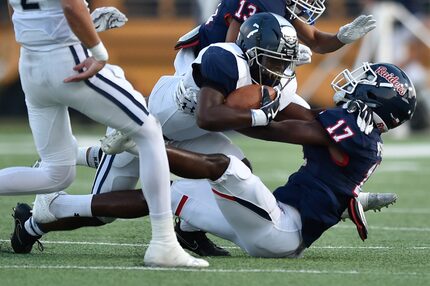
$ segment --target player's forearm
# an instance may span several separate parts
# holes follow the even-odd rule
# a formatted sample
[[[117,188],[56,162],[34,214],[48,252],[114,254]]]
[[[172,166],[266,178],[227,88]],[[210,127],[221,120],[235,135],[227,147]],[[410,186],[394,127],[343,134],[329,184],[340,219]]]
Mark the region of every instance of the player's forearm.
[[[70,27],[74,33],[79,39],[87,48],[91,48],[95,46],[100,43],[100,39],[95,29],[90,15],[88,10],[86,6],[82,0],[61,0],[62,5],[64,13]]]
[[[319,30],[313,26],[308,25],[299,21],[294,21],[293,24],[297,31],[298,36],[301,41],[313,51],[320,54],[332,52],[337,50],[343,46],[344,44],[340,42],[335,34],[323,32]]]
[[[250,137],[267,141],[281,142],[286,143],[303,145],[307,144],[327,146],[330,142],[330,140],[326,133],[320,124],[315,120],[311,122],[299,120],[286,120],[279,122],[271,122],[268,126],[262,127],[257,127],[239,130],[239,132]]]
[[[344,46],[345,45],[341,42],[340,42],[336,35],[336,34],[327,33],[319,31],[317,31],[315,37],[316,38],[315,45],[313,48],[311,47],[312,50],[320,54],[329,53],[337,50]]]

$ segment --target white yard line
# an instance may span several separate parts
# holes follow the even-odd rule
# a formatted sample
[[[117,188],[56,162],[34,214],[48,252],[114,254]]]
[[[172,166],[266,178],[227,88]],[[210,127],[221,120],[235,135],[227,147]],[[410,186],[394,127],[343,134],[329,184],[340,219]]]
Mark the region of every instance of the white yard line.
[[[131,247],[148,247],[148,244],[138,244],[126,243],[104,242],[78,241],[46,241],[42,240],[41,242],[45,244],[71,245],[83,245],[106,246]],[[367,250],[369,249],[373,250],[384,249],[394,249],[399,248],[392,246],[312,246],[312,248],[319,249],[363,249]],[[430,250],[430,245],[426,246],[416,246],[402,247],[402,249],[417,250]],[[222,246],[223,248],[230,249],[241,249],[236,246]],[[0,239],[0,242],[9,242],[9,239]]]
[[[139,266],[104,266],[100,265],[92,266],[68,265],[0,265],[0,269],[46,269],[69,270],[83,270],[87,271],[102,270],[114,270],[137,271],[155,271],[178,272],[194,272],[217,273],[284,273],[307,274],[319,274],[362,275],[375,275],[379,276],[383,275],[410,276],[428,276],[430,273],[416,272],[387,272],[383,273],[379,272],[373,272],[350,270],[324,270],[302,269],[224,269],[219,269],[203,268],[199,269],[193,268],[165,268],[159,267],[159,268]]]

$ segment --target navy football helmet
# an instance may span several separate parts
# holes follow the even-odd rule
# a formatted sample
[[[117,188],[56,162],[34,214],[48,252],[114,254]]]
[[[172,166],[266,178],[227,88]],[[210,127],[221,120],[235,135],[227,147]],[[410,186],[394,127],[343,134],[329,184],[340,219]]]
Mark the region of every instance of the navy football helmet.
[[[398,67],[392,64],[386,63],[379,63],[373,64],[365,63],[354,71],[345,70],[338,75],[332,82],[332,86],[336,92],[343,97],[339,102],[355,99],[361,100],[373,110],[373,115],[374,121],[379,130],[385,132],[398,126],[412,117],[416,106],[416,92],[412,82],[406,74]]]
[[[325,5],[325,0],[286,0],[286,9],[290,12],[291,16],[290,20],[297,19],[307,24],[313,25],[318,18],[322,15],[326,8]]]
[[[270,86],[274,86],[279,84],[282,78],[295,78],[295,63],[298,59],[298,41],[297,34],[293,26],[284,18],[276,14],[264,12],[255,14],[246,20],[241,26],[236,44],[240,47],[246,56],[250,69],[252,79],[254,83]]]

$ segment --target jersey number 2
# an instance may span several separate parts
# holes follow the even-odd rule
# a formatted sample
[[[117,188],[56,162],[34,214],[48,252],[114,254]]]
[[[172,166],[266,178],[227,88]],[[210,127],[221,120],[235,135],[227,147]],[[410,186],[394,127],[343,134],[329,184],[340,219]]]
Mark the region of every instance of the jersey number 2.
[[[40,9],[40,7],[38,3],[27,3],[28,0],[21,0],[21,5],[24,11],[25,10],[36,10]]]

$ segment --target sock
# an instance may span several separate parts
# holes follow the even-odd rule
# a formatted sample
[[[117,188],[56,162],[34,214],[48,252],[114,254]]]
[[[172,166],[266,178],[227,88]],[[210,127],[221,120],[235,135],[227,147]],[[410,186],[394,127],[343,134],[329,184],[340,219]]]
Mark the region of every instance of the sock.
[[[181,230],[187,232],[195,232],[201,230],[197,228],[192,226],[192,225],[187,222],[183,220],[181,220],[180,227]]]
[[[102,151],[100,147],[98,146],[93,146],[89,147],[80,147],[78,151],[77,161],[76,165],[86,166],[94,168],[97,168],[100,162],[101,157],[102,155]]]
[[[85,217],[92,217],[91,205],[92,197],[94,195],[60,195],[55,199],[53,200],[49,208],[50,212],[57,218],[76,217],[76,216]]]
[[[154,241],[164,243],[171,243],[176,241],[176,236],[172,226],[173,220],[173,216],[171,212],[168,212],[168,213],[153,215],[150,214],[151,225],[152,229],[152,241]]]
[[[24,227],[27,232],[32,236],[41,236],[45,234],[39,227],[37,223],[33,220],[33,217],[31,217],[24,223]]]

